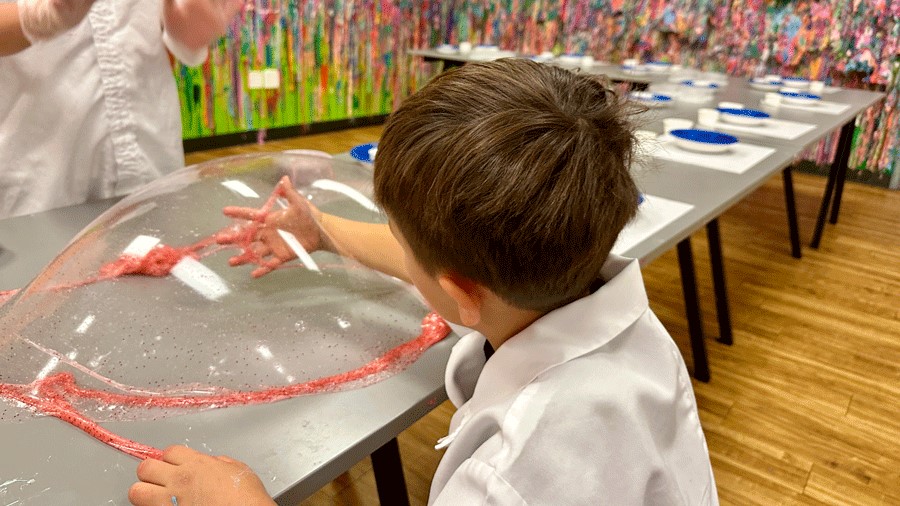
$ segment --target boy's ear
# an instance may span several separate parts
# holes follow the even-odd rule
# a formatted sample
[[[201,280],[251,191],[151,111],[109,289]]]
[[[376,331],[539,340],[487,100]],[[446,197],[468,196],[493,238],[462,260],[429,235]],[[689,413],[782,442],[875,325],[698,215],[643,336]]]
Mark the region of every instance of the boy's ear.
[[[438,276],[438,282],[442,289],[455,301],[462,326],[472,327],[481,322],[481,314],[484,302],[484,294],[479,284],[465,277],[452,273],[445,273]]]

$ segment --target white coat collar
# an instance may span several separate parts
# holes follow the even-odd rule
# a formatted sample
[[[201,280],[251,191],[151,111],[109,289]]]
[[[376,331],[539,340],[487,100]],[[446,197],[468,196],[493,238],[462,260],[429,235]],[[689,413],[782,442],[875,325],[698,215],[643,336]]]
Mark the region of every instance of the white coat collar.
[[[469,413],[476,413],[507,398],[526,386],[542,373],[558,365],[600,348],[620,334],[648,310],[648,302],[641,275],[638,261],[611,254],[600,271],[605,284],[594,293],[548,313],[502,344],[484,366],[471,399],[460,410],[451,423],[451,432],[463,424]],[[453,375],[448,369],[448,377]]]

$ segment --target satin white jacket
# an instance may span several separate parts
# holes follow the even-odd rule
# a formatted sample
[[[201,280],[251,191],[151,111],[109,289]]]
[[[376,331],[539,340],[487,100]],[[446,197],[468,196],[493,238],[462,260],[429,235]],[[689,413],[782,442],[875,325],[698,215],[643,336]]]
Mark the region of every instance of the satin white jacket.
[[[482,347],[485,339],[479,332],[466,335],[454,346],[445,375],[449,397],[459,409],[452,418],[448,435],[437,444],[448,447],[433,478],[429,503],[436,505],[717,505],[716,486],[688,372],[677,347],[649,307],[637,261],[611,256],[601,272],[606,283],[593,294],[547,314],[502,345],[485,365]]]
[[[40,43],[11,56],[0,58],[0,218],[124,194],[147,182],[184,165],[179,101],[161,30],[161,2],[157,0],[97,0],[85,20],[73,29],[49,41]]]

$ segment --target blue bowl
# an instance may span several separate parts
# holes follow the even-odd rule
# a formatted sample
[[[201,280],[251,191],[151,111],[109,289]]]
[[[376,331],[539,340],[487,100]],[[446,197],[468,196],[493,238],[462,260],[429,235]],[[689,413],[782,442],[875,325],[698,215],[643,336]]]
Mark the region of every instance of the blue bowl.
[[[373,163],[374,159],[369,155],[369,151],[373,148],[377,148],[377,143],[367,143],[365,144],[357,145],[350,150],[350,154],[354,159],[368,163]]]
[[[674,138],[677,145],[688,150],[709,153],[718,153],[726,151],[730,146],[738,142],[737,137],[731,135],[713,131],[694,129],[676,129],[668,133]]]

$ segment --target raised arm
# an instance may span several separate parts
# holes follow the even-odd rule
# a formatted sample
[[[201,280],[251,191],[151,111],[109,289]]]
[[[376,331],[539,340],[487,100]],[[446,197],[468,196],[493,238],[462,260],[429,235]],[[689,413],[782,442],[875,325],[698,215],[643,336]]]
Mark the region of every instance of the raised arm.
[[[386,225],[359,222],[323,213],[295,190],[289,178],[285,177],[278,184],[274,192],[275,196],[284,198],[288,205],[285,209],[274,210],[239,207],[226,207],[223,211],[225,215],[250,222],[239,230],[229,231],[218,238],[220,243],[249,244],[242,253],[232,258],[230,264],[235,265],[254,263],[258,265],[251,275],[258,277],[297,257],[294,247],[287,243],[279,231],[289,232],[305,251],[327,250],[353,259],[367,266],[408,282],[409,278],[404,266],[402,249]]]

